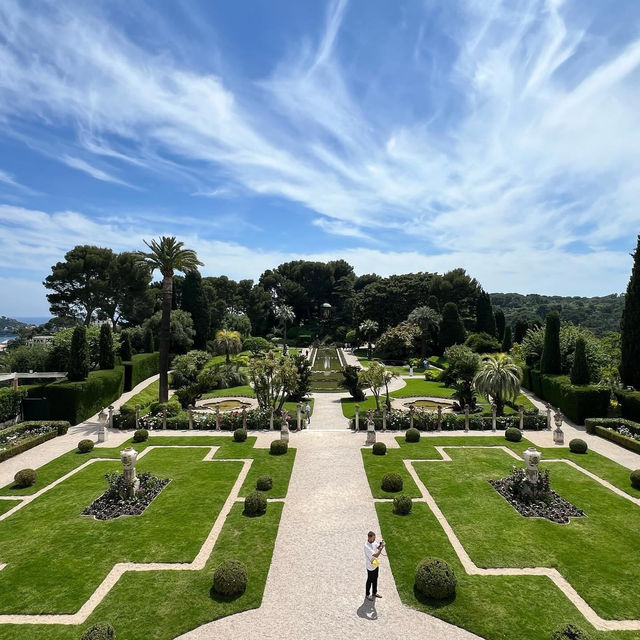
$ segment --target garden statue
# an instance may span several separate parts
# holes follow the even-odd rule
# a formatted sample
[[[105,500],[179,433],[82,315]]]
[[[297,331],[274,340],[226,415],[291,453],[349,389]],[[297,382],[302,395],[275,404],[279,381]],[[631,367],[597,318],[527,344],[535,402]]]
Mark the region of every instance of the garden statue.
[[[297,406],[297,431],[301,431],[302,415],[302,403],[298,401]]]
[[[124,475],[127,497],[131,500],[139,488],[140,482],[136,475],[135,464],[137,459],[138,453],[133,447],[128,447],[120,452],[121,460],[124,467]]]
[[[550,403],[546,403],[546,426],[547,430],[551,430],[551,418],[552,408]]]
[[[561,428],[563,421],[564,417],[559,408],[554,416],[554,420],[556,427],[553,433],[553,440],[555,444],[564,445],[564,434]]]
[[[367,445],[371,444],[372,446],[376,441],[376,436],[374,420],[373,415],[373,410],[369,409],[367,412],[367,417],[366,421],[367,425],[367,436],[366,443]]]
[[[113,425],[114,407],[113,405],[109,405],[108,410],[109,410],[108,421],[108,425],[110,429],[113,429]]]
[[[497,425],[497,405],[493,402],[491,406],[492,412],[492,431],[496,433]]]
[[[539,476],[538,465],[542,455],[532,446],[525,451],[523,455],[526,465],[526,470],[525,468],[527,482],[533,484],[537,484]]]
[[[354,408],[355,410],[354,416],[355,420],[355,432],[359,431],[359,425],[360,405],[356,404]]]
[[[289,418],[289,414],[287,410],[283,409],[281,413],[281,440],[286,441],[284,442],[289,442],[289,426],[288,422]]]
[[[219,430],[221,429],[221,419],[220,410],[218,406],[216,408],[216,429]]]
[[[103,408],[98,415],[98,443],[106,442],[106,437],[107,433],[106,431],[105,424],[107,419],[107,415]]]

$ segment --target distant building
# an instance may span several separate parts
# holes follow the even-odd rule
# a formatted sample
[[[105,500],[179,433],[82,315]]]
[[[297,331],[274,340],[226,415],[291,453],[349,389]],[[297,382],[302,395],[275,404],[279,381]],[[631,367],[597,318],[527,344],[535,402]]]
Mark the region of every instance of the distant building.
[[[47,335],[42,335],[40,336],[34,336],[27,340],[27,345],[30,346],[40,345],[45,346],[52,344],[54,339],[53,336]]]

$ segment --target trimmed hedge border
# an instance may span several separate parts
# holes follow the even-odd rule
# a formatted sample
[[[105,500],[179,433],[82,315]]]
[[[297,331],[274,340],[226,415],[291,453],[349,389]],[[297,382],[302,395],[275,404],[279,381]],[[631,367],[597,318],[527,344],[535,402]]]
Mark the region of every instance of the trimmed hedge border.
[[[20,407],[22,399],[27,396],[27,390],[19,388],[16,392],[12,387],[7,387],[5,388],[0,388],[0,423],[15,419],[20,413]]]
[[[0,431],[0,436],[10,435],[14,433],[21,433],[31,428],[35,427],[52,426],[49,432],[36,436],[0,453],[0,462],[4,461],[13,457],[60,435],[66,434],[69,427],[69,422],[43,421],[38,422],[25,422],[10,428]]]
[[[623,417],[626,419],[636,421],[636,422],[640,421],[640,392],[633,392],[620,390],[615,392],[616,398],[621,408]]]
[[[122,363],[124,368],[124,392],[130,391],[140,383],[150,377],[159,373],[159,351],[152,353],[143,353],[132,356],[131,361],[126,361]]]
[[[586,429],[587,433],[598,436],[615,443],[629,450],[640,453],[640,441],[630,438],[619,433],[613,429],[617,427],[623,426],[627,427],[631,431],[640,433],[640,424],[636,423],[632,421],[618,418],[613,418],[603,419],[594,418],[586,420]]]

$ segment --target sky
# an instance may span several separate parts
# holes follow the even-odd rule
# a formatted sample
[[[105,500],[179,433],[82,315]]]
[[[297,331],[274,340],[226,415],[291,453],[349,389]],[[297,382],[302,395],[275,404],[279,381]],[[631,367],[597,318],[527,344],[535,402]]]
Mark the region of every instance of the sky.
[[[47,315],[48,307],[42,280],[75,244],[106,246],[118,251],[144,249],[143,240],[174,234],[201,257],[203,274],[257,279],[262,271],[293,259],[347,259],[359,273],[442,272],[462,266],[489,291],[574,295],[603,295],[625,291],[640,227],[640,8],[638,0],[407,0],[348,0],[304,2],[297,0],[128,0],[0,1],[0,316]]]

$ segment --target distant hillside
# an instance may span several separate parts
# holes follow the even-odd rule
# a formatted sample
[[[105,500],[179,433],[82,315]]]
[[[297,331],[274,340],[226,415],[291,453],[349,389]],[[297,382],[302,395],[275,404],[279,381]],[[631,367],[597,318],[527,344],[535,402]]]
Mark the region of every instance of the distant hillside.
[[[4,316],[0,316],[0,332],[5,333],[17,333],[17,330],[29,326],[23,322]]]
[[[502,309],[509,324],[519,317],[524,317],[530,322],[537,319],[542,321],[550,311],[557,311],[560,315],[562,320],[589,328],[599,336],[609,331],[619,331],[622,312],[624,304],[624,294],[613,294],[602,297],[579,297],[547,296],[535,294],[524,295],[516,293],[490,293],[493,309]]]

